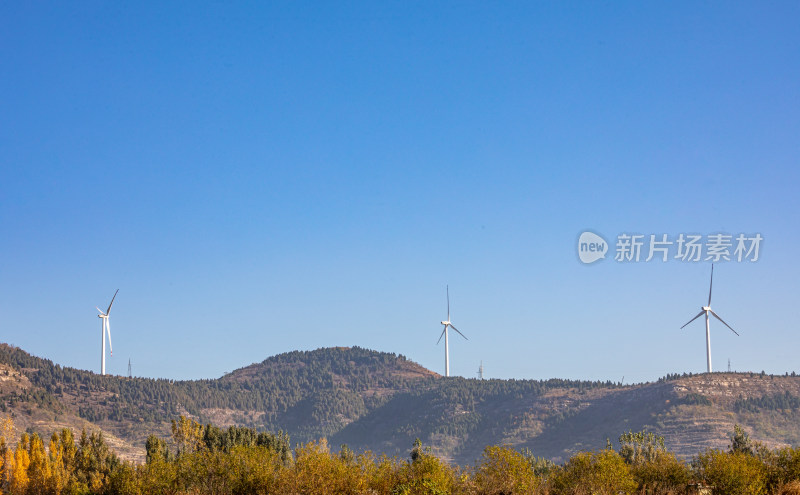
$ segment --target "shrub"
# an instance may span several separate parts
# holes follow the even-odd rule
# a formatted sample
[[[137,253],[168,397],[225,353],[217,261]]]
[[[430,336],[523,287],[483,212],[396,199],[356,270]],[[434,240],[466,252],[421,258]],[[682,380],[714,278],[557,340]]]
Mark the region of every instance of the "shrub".
[[[786,485],[787,486],[793,482],[800,487],[800,449],[787,447],[774,452],[771,463],[769,465],[770,470],[769,475],[769,486],[773,488]]]
[[[295,493],[327,495],[360,493],[364,491],[367,482],[361,475],[361,470],[353,457],[331,455],[328,449],[327,442],[323,439],[318,442],[312,442],[295,450],[295,464],[289,475],[291,478],[289,486],[284,492]]]
[[[576,454],[564,464],[563,468],[557,470],[550,480],[551,493],[558,495],[592,494],[601,495],[633,494],[637,488],[637,484],[629,467],[617,453],[609,448],[598,452],[584,452]]]
[[[476,468],[474,482],[480,493],[488,495],[534,493],[539,483],[533,467],[529,460],[521,453],[508,446],[501,447],[491,446],[485,448],[481,462]]]
[[[452,493],[456,479],[454,471],[449,465],[422,448],[417,444],[412,452],[412,459],[403,463],[399,475],[399,482],[393,489],[393,495],[444,495]]]
[[[709,450],[697,457],[696,466],[700,477],[710,484],[715,486],[715,495],[761,495],[766,493],[767,487],[767,471],[765,466],[757,457],[741,452],[722,452],[714,450]]]
[[[632,467],[632,472],[640,490],[649,493],[679,492],[684,490],[692,477],[691,468],[685,463],[677,459],[674,454],[666,452],[658,454],[655,459],[640,463]]]

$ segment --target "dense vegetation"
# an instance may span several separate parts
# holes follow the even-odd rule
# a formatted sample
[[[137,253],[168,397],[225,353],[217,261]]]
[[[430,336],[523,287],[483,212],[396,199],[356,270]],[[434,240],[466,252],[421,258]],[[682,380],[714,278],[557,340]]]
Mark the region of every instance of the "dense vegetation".
[[[233,495],[258,494],[372,494],[376,495],[421,494],[443,495],[512,494],[661,494],[684,493],[692,485],[713,485],[717,495],[800,494],[800,449],[769,450],[750,439],[741,428],[735,428],[728,450],[706,450],[687,464],[665,449],[663,438],[647,432],[629,432],[620,436],[618,452],[609,445],[603,450],[576,453],[561,466],[507,446],[486,446],[481,457],[473,466],[457,467],[442,461],[416,440],[407,459],[377,457],[369,452],[354,452],[344,445],[334,453],[323,440],[289,448],[289,438],[240,427],[222,429],[181,417],[173,422],[169,440],[151,436],[147,441],[147,461],[139,465],[121,461],[107,446],[101,433],[82,432],[77,442],[70,428],[52,434],[46,447],[40,436],[24,434],[14,447],[6,439],[12,427],[9,417],[3,423],[0,438],[0,491],[16,495],[105,494]]]
[[[402,410],[434,404],[439,414],[424,421],[431,427],[424,434],[469,434],[488,420],[475,408],[485,403],[538,395],[553,389],[570,388],[581,392],[597,388],[614,388],[619,386],[611,382],[564,380],[480,380],[457,378],[445,380],[400,356],[358,348],[330,348],[281,354],[213,380],[178,381],[98,375],[91,372],[60,366],[8,345],[0,345],[0,362],[22,371],[36,388],[19,396],[16,391],[0,397],[0,409],[20,401],[30,401],[42,408],[58,413],[64,412],[66,403],[73,404],[80,417],[92,422],[143,423],[165,423],[180,414],[188,414],[204,423],[215,420],[210,411],[229,410],[242,412],[235,420],[239,425],[272,431],[283,430],[302,442],[339,433],[349,424],[376,411],[391,400],[399,408],[395,415],[403,416]],[[454,404],[473,413],[452,421],[450,408]],[[409,428],[408,435],[420,434]]]
[[[763,409],[770,410],[783,410],[792,411],[800,409],[800,397],[794,395],[788,392],[781,394],[766,395],[758,398],[738,398],[734,404],[734,409],[738,412],[742,411],[757,412]]]
[[[405,390],[412,384],[427,380],[413,377],[407,378],[390,365],[406,362],[405,357],[359,349],[322,349],[312,352],[294,352],[270,358],[262,363],[214,380],[178,381],[98,375],[86,371],[54,365],[51,361],[32,356],[13,346],[0,345],[0,362],[22,370],[39,391],[37,395],[18,396],[16,392],[1,398],[0,403],[19,401],[35,401],[37,405],[58,412],[63,410],[62,399],[71,399],[77,402],[80,416],[90,421],[145,422],[166,422],[183,411],[205,420],[203,411],[210,409],[227,409],[262,413],[250,426],[274,429],[289,428],[300,437],[325,435],[341,427],[342,420],[357,418],[386,400],[378,393],[363,397],[358,393],[371,389]],[[321,429],[291,423],[298,417],[307,417],[309,424],[329,426]]]

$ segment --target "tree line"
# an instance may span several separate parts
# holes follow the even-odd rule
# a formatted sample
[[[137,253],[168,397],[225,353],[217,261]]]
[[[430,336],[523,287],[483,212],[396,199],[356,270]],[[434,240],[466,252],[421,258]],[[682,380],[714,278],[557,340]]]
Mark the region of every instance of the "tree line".
[[[77,439],[68,427],[52,434],[47,444],[39,435],[23,433],[15,446],[10,443],[13,421],[7,417],[0,425],[0,493],[18,495],[106,494],[223,495],[268,494],[474,495],[659,494],[691,493],[692,487],[713,486],[715,495],[763,495],[800,493],[800,448],[771,450],[751,440],[745,431],[736,425],[727,450],[708,450],[685,462],[666,449],[663,438],[648,432],[628,432],[620,435],[618,451],[608,441],[606,449],[577,453],[560,466],[534,455],[528,449],[517,450],[509,446],[488,446],[473,466],[454,466],[436,457],[417,440],[406,459],[356,452],[343,445],[335,452],[324,439],[290,447],[288,436],[241,427],[217,428],[182,416],[171,422],[171,438],[148,437],[146,444],[146,462],[139,464],[123,461],[108,447],[101,432],[82,431]]]

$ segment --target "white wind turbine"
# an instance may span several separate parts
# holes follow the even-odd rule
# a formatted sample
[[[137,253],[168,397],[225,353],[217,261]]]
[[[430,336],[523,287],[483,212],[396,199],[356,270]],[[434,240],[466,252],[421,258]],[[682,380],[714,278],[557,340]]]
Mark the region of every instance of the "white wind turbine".
[[[438,341],[437,342],[437,346],[443,336],[445,340],[445,376],[449,377],[449,335],[448,328],[451,328],[464,338],[468,340],[456,327],[454,327],[450,321],[449,291],[449,286],[447,286],[447,321],[441,321],[441,323],[444,327],[443,331]]]
[[[710,324],[709,326],[710,319],[709,315],[712,315],[716,318],[738,336],[740,335],[715,313],[710,307],[713,283],[713,265],[712,263],[711,275],[711,279],[709,291],[708,305],[701,308],[701,310],[697,315],[680,328],[682,329],[701,316],[705,314],[706,332],[707,362],[707,370],[710,374],[712,371],[711,355],[710,344]]]
[[[96,307],[99,313],[98,317],[102,319],[102,325],[101,334],[102,338],[101,359],[101,375],[105,375],[105,348],[106,332],[108,335],[110,354],[113,356],[113,351],[111,343],[110,328],[109,318],[110,310],[112,306],[119,289],[117,289],[107,309],[104,313],[100,308]]]

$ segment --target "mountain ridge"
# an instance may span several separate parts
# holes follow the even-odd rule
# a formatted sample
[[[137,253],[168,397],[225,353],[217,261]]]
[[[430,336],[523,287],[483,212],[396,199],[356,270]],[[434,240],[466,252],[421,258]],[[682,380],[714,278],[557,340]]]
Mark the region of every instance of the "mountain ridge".
[[[152,434],[168,438],[170,420],[182,415],[221,426],[237,425],[288,433],[292,441],[301,443],[326,437],[332,445],[346,444],[353,449],[404,456],[418,437],[442,458],[462,464],[474,462],[486,445],[505,444],[533,450],[534,454],[562,461],[576,451],[601,448],[625,431],[645,429],[664,436],[668,448],[687,458],[706,448],[725,448],[734,424],[743,424],[753,438],[773,447],[800,443],[800,377],[745,373],[717,373],[697,375],[671,375],[650,383],[623,385],[609,382],[570,380],[481,380],[458,377],[445,378],[400,355],[354,347],[325,348],[277,354],[214,379],[180,381],[112,376],[61,366],[6,344],[0,344],[0,410],[14,415],[19,427],[48,434],[59,427],[102,429],[123,458],[143,461],[145,437]]]

